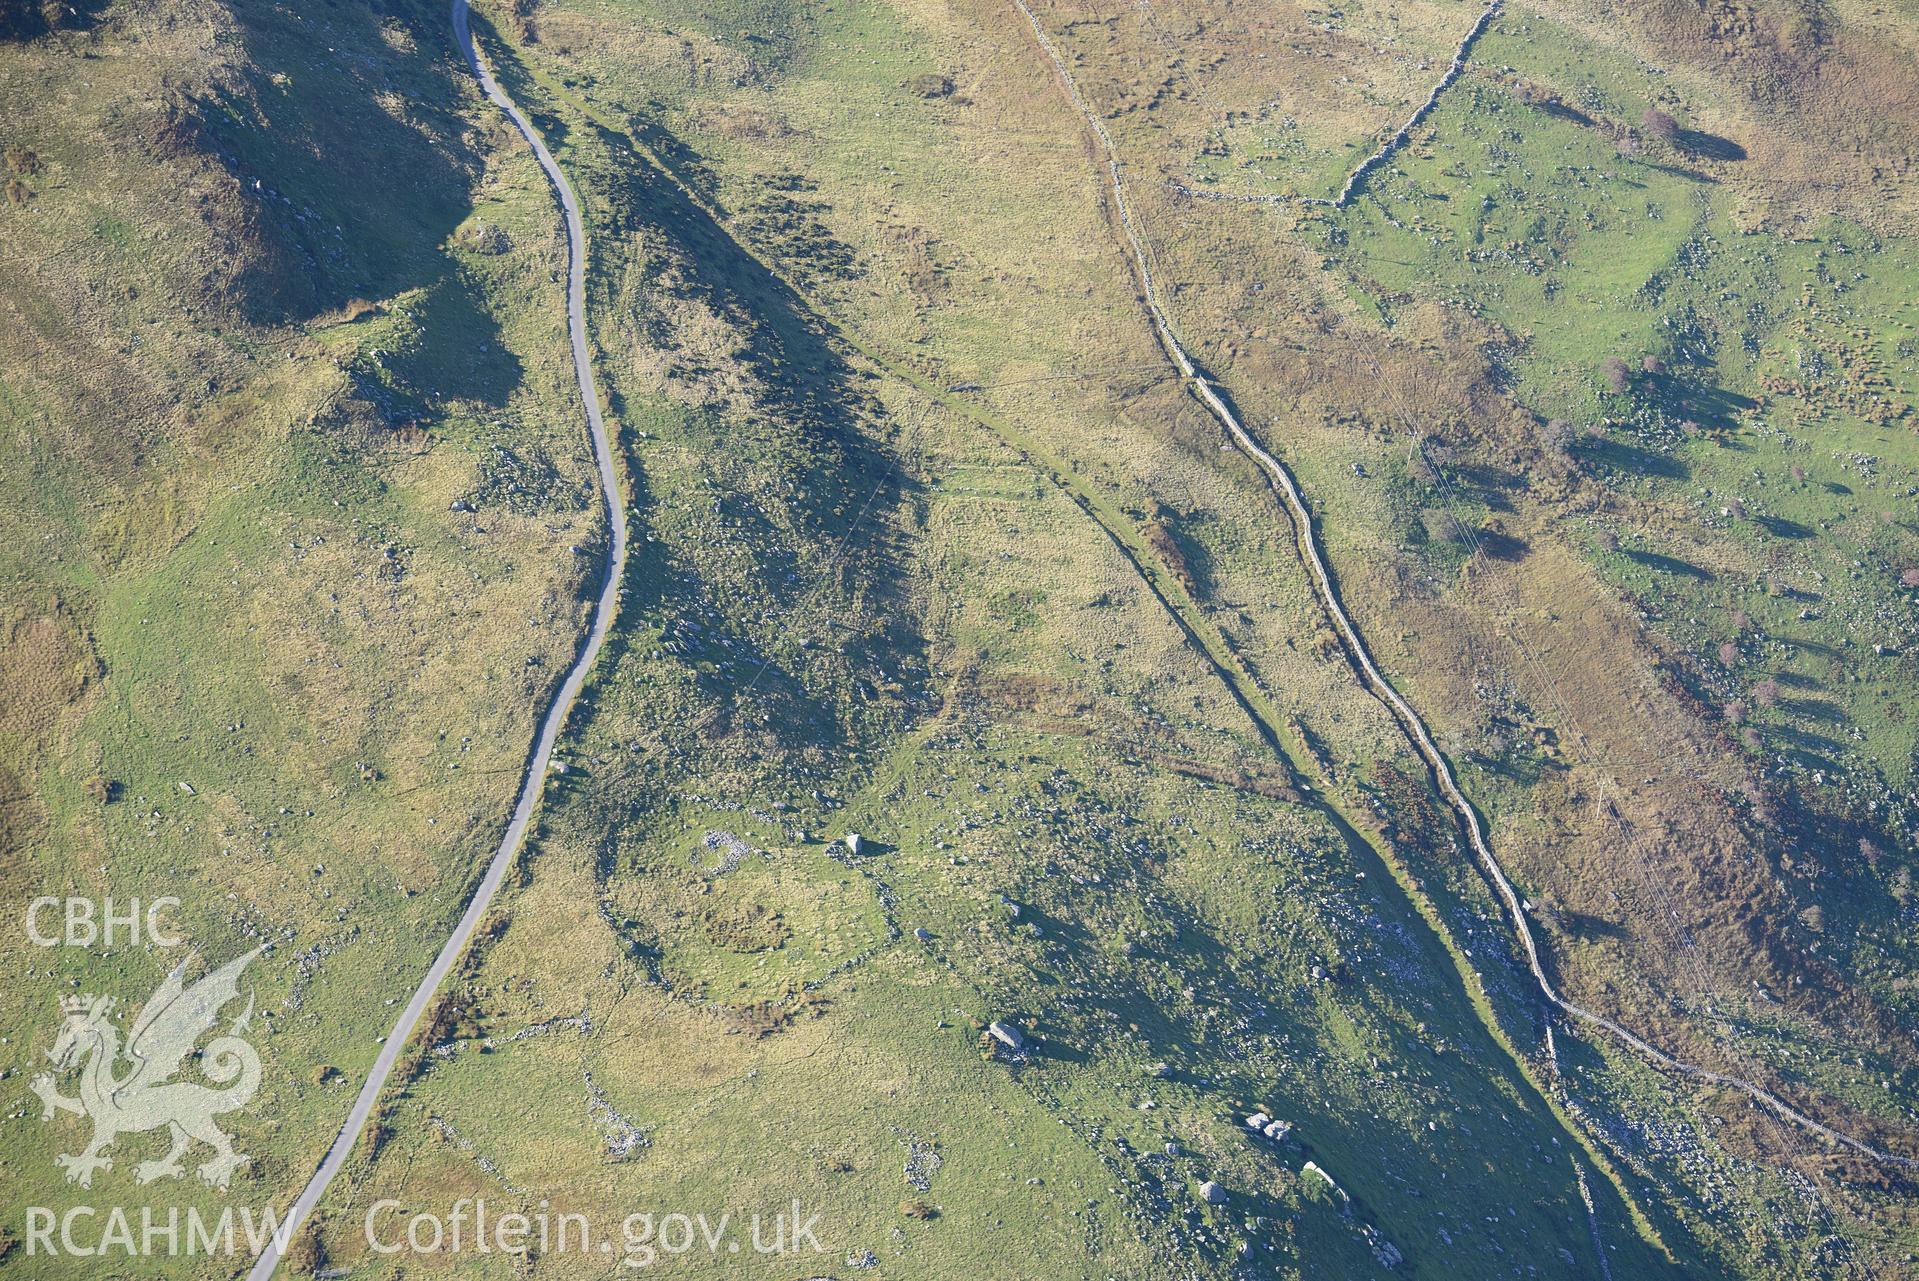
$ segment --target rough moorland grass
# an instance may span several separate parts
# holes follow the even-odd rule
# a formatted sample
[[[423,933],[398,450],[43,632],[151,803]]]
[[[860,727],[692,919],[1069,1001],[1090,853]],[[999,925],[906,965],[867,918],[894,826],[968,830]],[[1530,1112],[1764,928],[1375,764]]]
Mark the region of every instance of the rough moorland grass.
[[[0,86],[29,199],[0,208],[8,250],[0,271],[0,413],[19,456],[0,478],[4,560],[7,852],[0,881],[17,910],[36,894],[182,898],[177,925],[212,964],[266,939],[276,946],[250,970],[266,1079],[252,1109],[227,1120],[253,1161],[232,1192],[259,1206],[282,1202],[331,1136],[390,1016],[461,902],[514,790],[534,712],[578,634],[576,591],[593,535],[581,434],[568,398],[550,203],[535,171],[480,114],[448,55],[438,8],[298,13],[180,4],[165,14],[112,10],[89,33],[0,48]],[[56,997],[76,990],[109,993],[135,1008],[178,957],[125,947],[40,951],[10,928],[0,946],[18,977],[4,998],[9,1081],[34,1066],[57,1025]],[[84,1123],[41,1124],[36,1104],[9,1112],[0,1147],[11,1172],[4,1209],[72,1203],[51,1157],[84,1142]],[[162,1136],[126,1137],[90,1195],[133,1205],[220,1204],[195,1182],[136,1188],[131,1171]],[[94,1262],[36,1260],[41,1275],[88,1275]],[[204,1275],[205,1260],[157,1265]]]
[[[1840,219],[1803,214],[1789,224],[1763,220],[1765,173],[1741,166],[1721,140],[1683,136],[1672,147],[1646,137],[1632,156],[1617,152],[1639,105],[1669,91],[1649,74],[1551,22],[1508,20],[1490,36],[1486,54],[1503,68],[1460,85],[1424,136],[1351,212],[1326,222],[1324,244],[1354,271],[1389,323],[1436,297],[1493,320],[1502,341],[1497,371],[1554,441],[1610,498],[1565,531],[1668,646],[1673,676],[1765,784],[1779,810],[1755,819],[1748,840],[1774,867],[1782,908],[1775,929],[1780,940],[1830,959],[1861,990],[1909,1020],[1909,999],[1896,980],[1915,941],[1904,920],[1911,875],[1904,833],[1913,746],[1909,702],[1913,601],[1900,576],[1919,553],[1909,518],[1915,460],[1911,431],[1919,374],[1910,337],[1915,254],[1909,240]],[[1763,991],[1731,995],[1743,1045],[1810,1090],[1901,1127],[1913,1070],[1878,1034],[1810,1022]],[[1470,528],[1484,516],[1464,459],[1410,484],[1413,508],[1456,485],[1465,496],[1444,506]],[[1514,764],[1469,760],[1469,781],[1496,808],[1516,808]],[[1630,391],[1610,391],[1601,365],[1615,356],[1628,366]]]
[[[1517,394],[1541,416],[1602,429],[1573,449],[1606,484],[1656,508],[1652,521],[1593,520],[1585,541],[1608,578],[1657,616],[1657,627],[1693,660],[1687,680],[1743,734],[1750,751],[1779,761],[1829,806],[1842,809],[1907,790],[1914,746],[1906,659],[1916,620],[1900,575],[1919,553],[1906,517],[1917,458],[1909,429],[1919,385],[1909,300],[1919,261],[1909,243],[1835,221],[1799,238],[1736,228],[1710,186],[1671,171],[1685,156],[1617,157],[1594,126],[1516,102],[1486,84],[1464,86],[1423,151],[1381,183],[1375,200],[1340,224],[1365,272],[1389,291],[1424,287],[1465,301],[1523,340],[1510,361]],[[1567,37],[1534,60],[1548,29],[1536,23],[1529,38],[1492,46],[1537,85],[1599,84],[1605,77],[1571,57],[1581,46]],[[1607,356],[1633,365],[1633,392],[1611,395],[1598,375]],[[1898,871],[1862,868],[1841,849],[1842,875],[1884,880]],[[1592,112],[1619,112],[1618,91],[1584,98]],[[1897,905],[1881,889],[1868,916],[1886,917]],[[1858,896],[1834,895],[1829,907],[1857,912]],[[1638,370],[1642,357],[1662,362],[1656,373]],[[1873,782],[1836,783],[1862,771]]]
[[[572,10],[546,15],[539,44],[499,54],[587,180],[602,259],[601,337],[633,355],[610,362],[645,493],[636,515],[655,541],[635,580],[658,603],[602,678],[576,738],[581,766],[500,940],[465,991],[495,1049],[458,1038],[412,1094],[459,1131],[501,1134],[500,1097],[581,1098],[587,1070],[628,1115],[658,1122],[656,1143],[633,1161],[606,1165],[578,1195],[610,1211],[691,1166],[696,1209],[770,1186],[761,1168],[812,1186],[786,1150],[871,1152],[881,1125],[950,1143],[935,1192],[938,1275],[1016,1265],[1135,1273],[1170,1232],[1188,1265],[1221,1272],[1244,1239],[1278,1272],[1362,1274],[1374,1266],[1358,1226],[1461,1259],[1492,1259],[1501,1237],[1591,1250],[1567,1158],[1544,1159],[1559,1128],[1480,1023],[1445,951],[1370,854],[1304,800],[1214,674],[1228,647],[1203,662],[1147,585],[1178,592],[1138,527],[1192,523],[1155,505],[1139,460],[1076,403],[1000,395],[988,413],[941,407],[897,377],[873,381],[879,405],[838,422],[849,455],[885,439],[901,477],[875,510],[820,528],[805,524],[807,496],[833,485],[807,432],[763,433],[758,416],[793,393],[763,371],[744,379],[715,358],[752,325],[731,300],[777,293],[756,262],[718,242],[752,227],[712,226],[664,194],[652,161],[584,125],[631,109],[604,51],[649,42],[639,10],[622,10],[618,38],[577,42],[594,76],[542,69]],[[908,99],[900,81],[945,59],[908,46],[880,12],[862,6],[820,31],[800,77],[769,79],[784,117],[812,112],[798,152],[715,140],[703,162],[654,124],[636,131],[743,207],[769,175],[806,169],[831,239],[872,249],[872,172],[926,173],[959,118],[936,114],[877,137],[851,125]],[[1090,318],[1051,351],[990,323],[1006,292],[962,272],[936,309],[941,359],[960,369],[1072,367],[1111,340]],[[1006,255],[1038,280],[1076,273],[1126,316],[1124,277],[1085,276],[1085,263],[1114,265],[1085,192],[1068,196],[1085,238],[1028,258],[992,201],[951,208],[955,260]],[[974,1066],[980,1021],[1030,1018],[1043,1049],[1028,1068],[983,1066],[1001,1117],[944,1129],[953,1107],[914,1107],[915,1090],[954,1056]],[[434,1191],[476,1183],[534,1201],[590,1161],[594,1132],[570,1110],[555,1118],[581,1157],[515,1169],[511,1141],[479,1142],[434,1160]],[[898,344],[921,330],[913,280],[875,274],[876,298],[830,280],[818,291],[849,338],[915,368]],[[859,1229],[836,1248],[911,1252],[896,1192],[882,1180],[831,1194]],[[801,937],[822,890],[886,922],[848,969]],[[1550,1174],[1497,1231],[1447,1244],[1435,1226],[1471,1222],[1504,1167]],[[1265,1153],[1243,1138],[1237,1113],[1263,1102],[1305,1118],[1306,1146]],[[576,1055],[570,1031],[504,1043],[588,992],[595,1028]],[[751,1021],[773,975],[815,983],[763,1040]],[[810,232],[805,250],[774,225],[753,249],[801,276],[831,245]],[[769,1090],[771,1063],[833,1066],[831,1098]],[[809,720],[739,688],[764,670],[813,692]],[[388,1149],[340,1220],[423,1155],[412,1138]],[[1354,1219],[1297,1174],[1312,1154],[1359,1197]],[[1419,1214],[1394,1176],[1408,1160],[1447,1172]],[[867,836],[861,858],[829,865],[800,832]],[[1069,1169],[1105,1168],[1101,1180],[1065,1184],[1023,1163],[1057,1145]],[[882,1113],[857,1113],[868,1063],[901,1082]],[[697,1128],[707,1116],[761,1137],[709,1156]],[[1182,453],[1139,450],[1202,495],[1210,485]],[[1194,1189],[1213,1173],[1235,1188],[1227,1210],[1202,1209]],[[649,291],[627,257],[686,280],[691,289]],[[749,850],[729,872],[705,833],[728,832]],[[1217,785],[1251,774],[1279,778],[1274,799]],[[1610,1198],[1602,1212],[1622,1251],[1642,1251]],[[1020,1241],[1047,1242],[1070,1220],[1067,1252],[1043,1261]],[[736,603],[784,570],[786,587],[750,612]],[[1462,1162],[1455,1122],[1495,1157]],[[982,166],[977,178],[1012,191],[1020,169]],[[699,277],[674,259],[692,245],[711,245]],[[725,101],[685,119],[735,119],[741,104]],[[902,737],[873,708],[916,719]],[[731,662],[732,688],[698,679]],[[938,228],[931,207],[896,222]],[[722,458],[711,441],[750,441]]]

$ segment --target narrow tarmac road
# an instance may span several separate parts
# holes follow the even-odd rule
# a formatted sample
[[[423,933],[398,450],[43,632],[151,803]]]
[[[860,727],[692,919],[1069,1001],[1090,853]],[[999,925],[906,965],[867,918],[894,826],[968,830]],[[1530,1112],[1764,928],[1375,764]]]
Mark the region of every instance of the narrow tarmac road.
[[[589,357],[584,300],[587,243],[578,201],[564,174],[525,115],[504,92],[480,57],[471,35],[467,0],[452,0],[451,19],[455,39],[488,99],[504,112],[530,144],[562,207],[569,246],[569,269],[566,293],[571,352],[590,433],[608,520],[610,551],[591,622],[575,660],[540,725],[509,825],[468,906],[389,1033],[337,1137],[249,1274],[249,1281],[268,1281],[278,1266],[282,1252],[346,1162],[408,1040],[440,986],[467,945],[518,852],[541,797],[555,743],[599,653],[615,614],[627,551],[625,512]]]

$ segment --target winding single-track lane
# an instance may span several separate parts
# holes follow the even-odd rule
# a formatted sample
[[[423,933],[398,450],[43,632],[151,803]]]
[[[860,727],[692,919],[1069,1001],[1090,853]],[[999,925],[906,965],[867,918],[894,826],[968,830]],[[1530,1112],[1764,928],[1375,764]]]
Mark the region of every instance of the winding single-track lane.
[[[284,1246],[310,1214],[351,1153],[409,1039],[437,991],[465,949],[521,847],[542,793],[554,747],[614,619],[627,550],[625,513],[590,360],[585,319],[584,291],[587,243],[578,201],[565,175],[526,116],[504,92],[480,56],[471,34],[467,0],[452,0],[451,25],[465,59],[488,98],[507,115],[532,148],[562,208],[569,247],[569,269],[566,292],[570,344],[608,520],[609,556],[588,631],[542,722],[530,754],[515,808],[501,841],[462,916],[391,1029],[337,1137],[249,1274],[249,1281],[268,1281],[278,1266]]]

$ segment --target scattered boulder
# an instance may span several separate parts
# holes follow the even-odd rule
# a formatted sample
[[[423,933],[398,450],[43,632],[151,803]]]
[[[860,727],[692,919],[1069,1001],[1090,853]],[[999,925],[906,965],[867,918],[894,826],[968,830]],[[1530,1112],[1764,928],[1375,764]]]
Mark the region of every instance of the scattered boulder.
[[[468,251],[482,255],[495,256],[507,253],[511,248],[511,240],[503,230],[494,225],[480,224],[466,229],[460,233],[457,239],[460,246]]]
[[[1290,1133],[1293,1123],[1273,1118],[1263,1111],[1257,1111],[1244,1118],[1246,1126],[1251,1130],[1274,1142],[1283,1141]]]
[[[1222,1205],[1229,1199],[1226,1190],[1216,1181],[1209,1180],[1202,1183],[1199,1188],[1199,1197],[1208,1204],[1215,1205]]]
[[[1362,1233],[1376,1261],[1383,1267],[1391,1269],[1404,1262],[1404,1256],[1377,1228],[1369,1224],[1363,1227]]]
[[[1019,1051],[1024,1049],[1024,1039],[1022,1034],[1016,1027],[998,1020],[989,1023],[987,1031],[994,1039],[1011,1050]]]

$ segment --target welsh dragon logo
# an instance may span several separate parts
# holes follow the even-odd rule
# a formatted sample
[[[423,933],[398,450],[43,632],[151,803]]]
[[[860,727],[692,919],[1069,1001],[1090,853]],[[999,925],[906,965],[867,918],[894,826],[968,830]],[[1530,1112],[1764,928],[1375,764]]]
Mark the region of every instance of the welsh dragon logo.
[[[182,1159],[195,1139],[214,1148],[214,1156],[197,1167],[202,1180],[224,1190],[234,1172],[251,1160],[238,1152],[213,1118],[247,1104],[262,1080],[259,1054],[240,1036],[249,1026],[254,1004],[250,994],[242,1014],[198,1054],[200,1070],[215,1086],[176,1080],[200,1038],[215,1027],[221,1010],[238,996],[240,974],[262,949],[255,949],[188,986],[183,981],[187,961],[170,972],[140,1010],[123,1051],[117,1027],[109,1020],[112,998],[84,996],[62,998],[61,1005],[66,1021],[48,1056],[59,1074],[79,1067],[78,1098],[58,1094],[55,1072],[40,1073],[30,1085],[43,1102],[42,1120],[52,1119],[57,1109],[93,1120],[93,1138],[80,1153],[56,1156],[69,1181],[90,1188],[95,1170],[114,1166],[104,1151],[118,1136],[166,1127],[171,1146],[162,1158],[140,1162],[134,1176],[142,1183],[183,1174]],[[122,1058],[132,1064],[122,1074]]]

